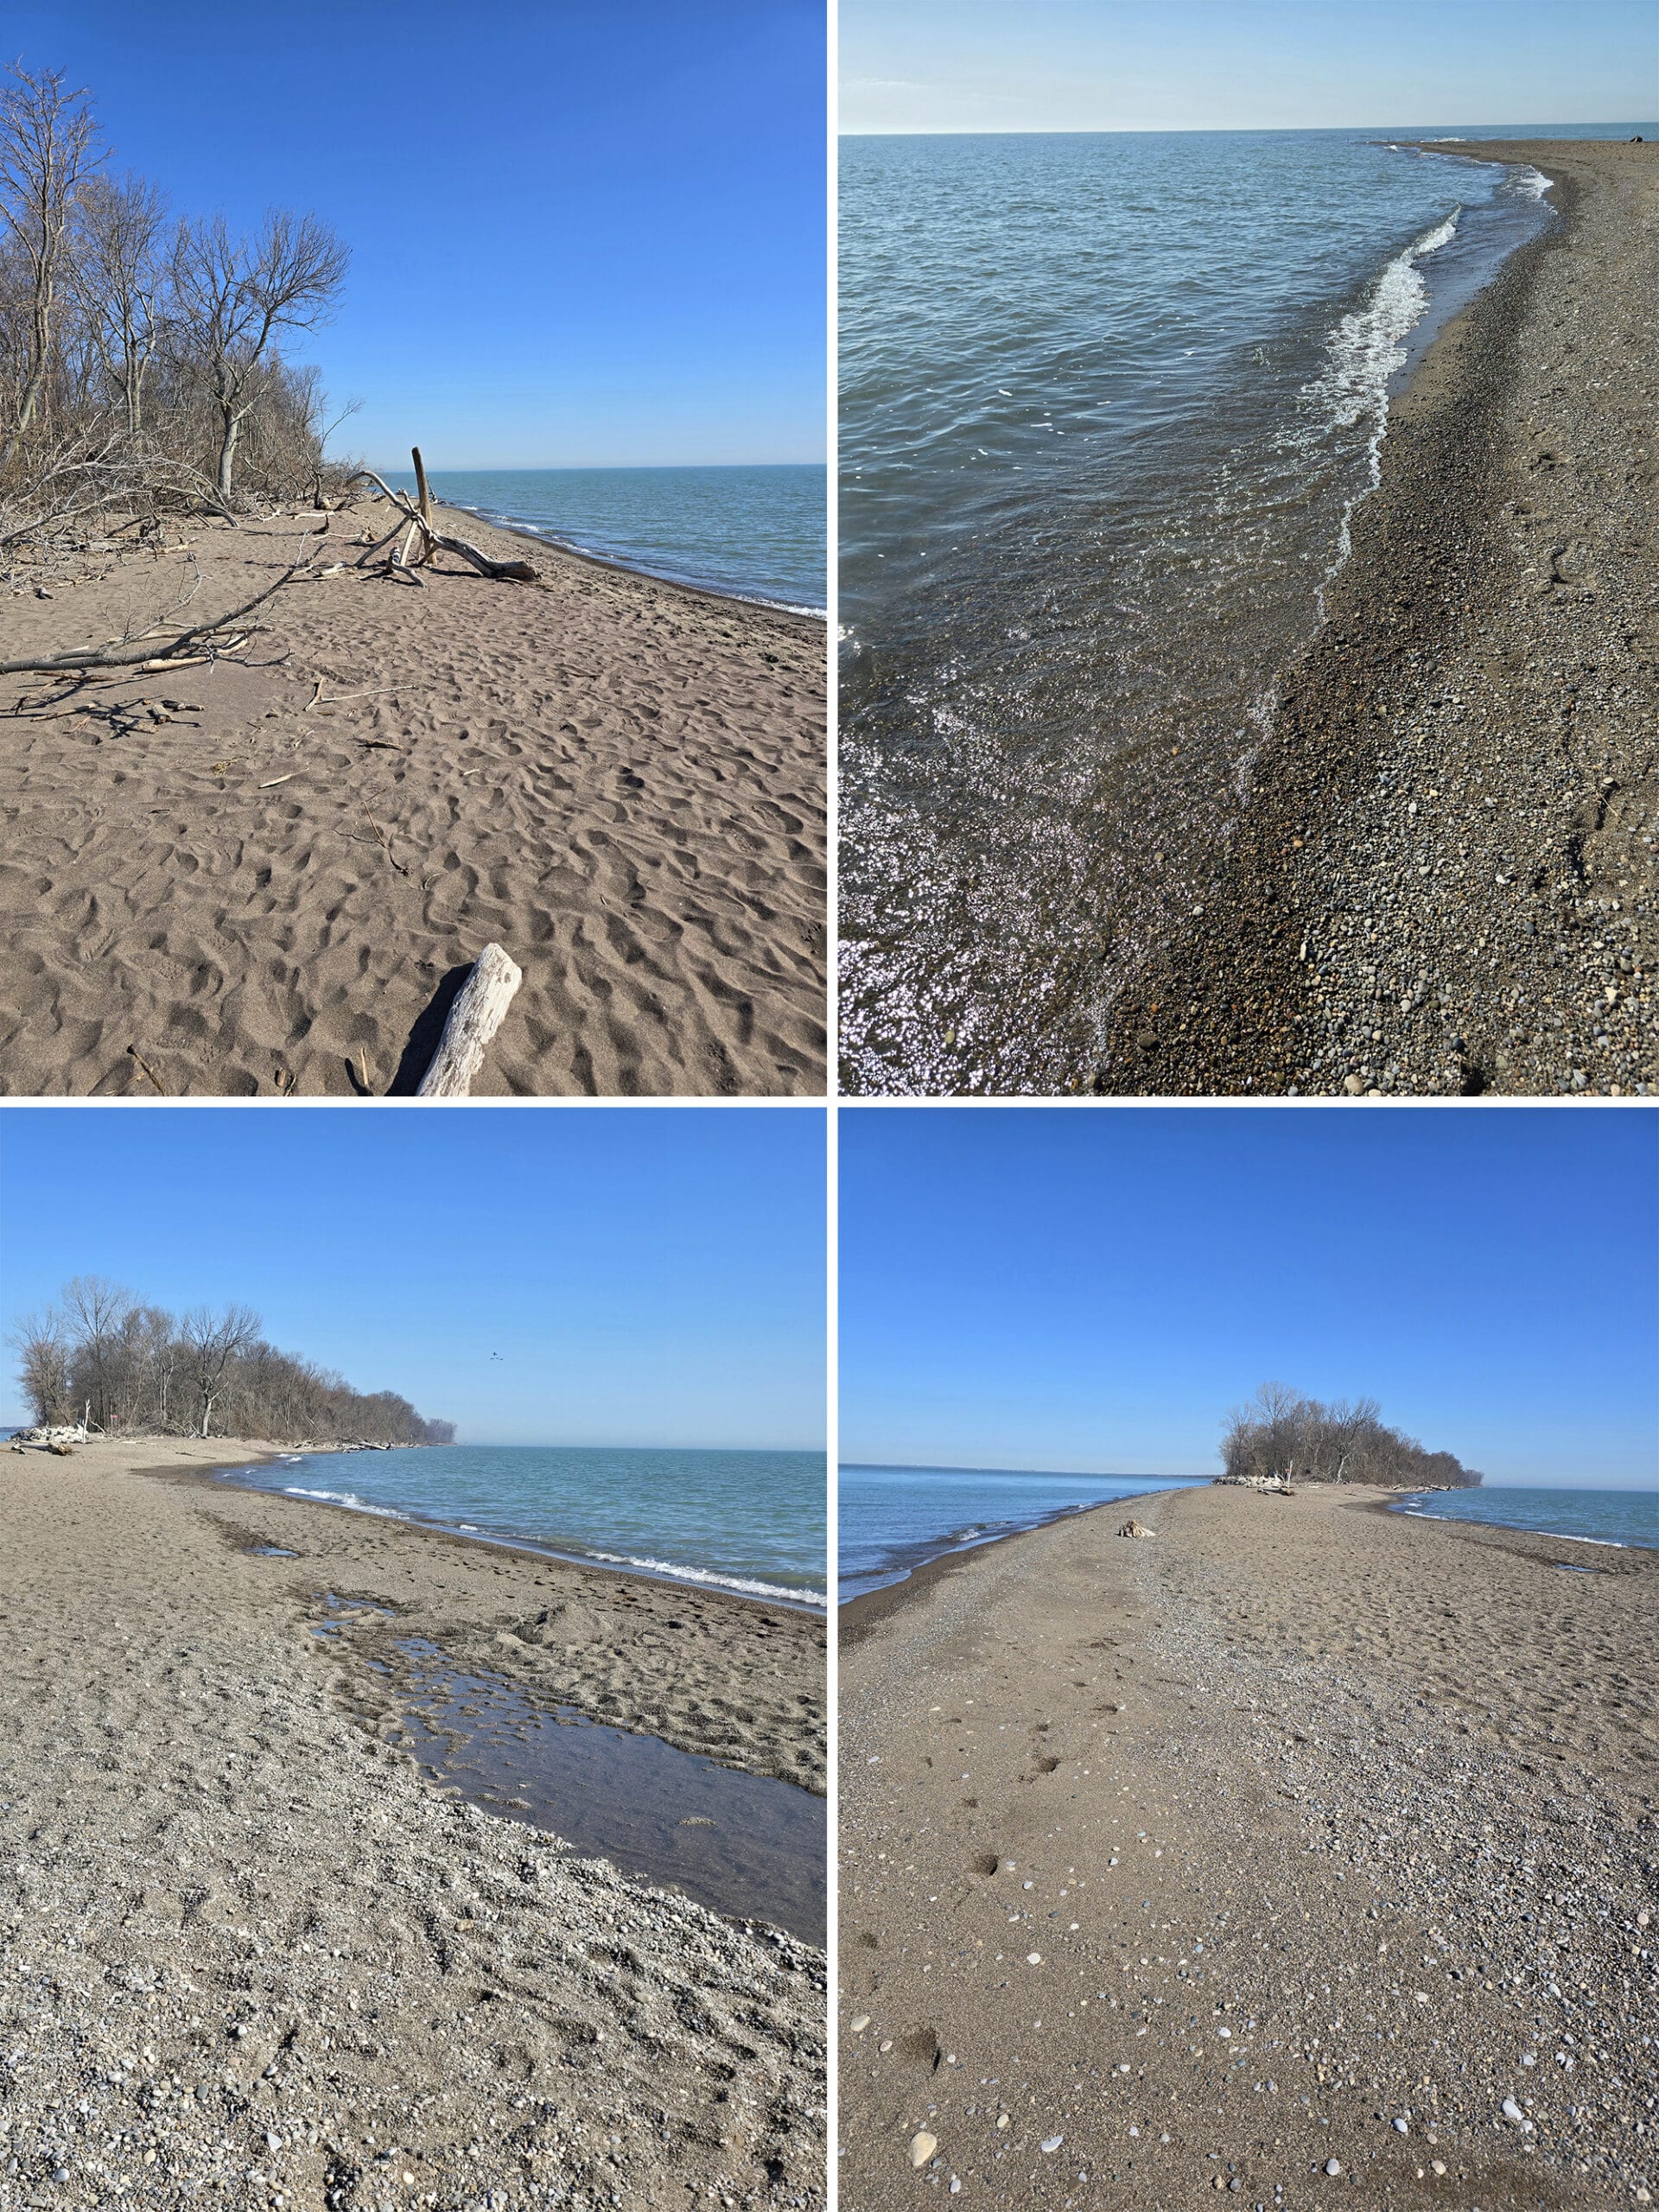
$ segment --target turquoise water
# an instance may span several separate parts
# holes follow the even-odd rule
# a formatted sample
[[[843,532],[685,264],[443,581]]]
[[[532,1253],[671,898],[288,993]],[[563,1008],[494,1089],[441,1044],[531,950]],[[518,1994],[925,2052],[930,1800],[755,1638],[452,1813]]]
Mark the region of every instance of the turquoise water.
[[[292,1456],[226,1472],[238,1483],[599,1562],[771,1599],[822,1606],[827,1597],[827,1479],[823,1453],[789,1452],[457,1446]]]
[[[434,494],[442,503],[508,527],[654,575],[746,599],[817,612],[827,604],[827,476],[823,467],[781,466],[585,468],[428,473]],[[412,492],[413,474],[394,470],[385,480]]]
[[[1483,1486],[1472,1491],[1412,1495],[1395,1510],[1428,1517],[1488,1523],[1599,1543],[1659,1548],[1659,1484],[1649,1491],[1613,1491]]]
[[[1038,1526],[1101,1503],[1160,1490],[1195,1486],[1192,1480],[1148,1476],[843,1465],[838,1471],[838,1598],[842,1602],[896,1582],[928,1560]]]
[[[1374,484],[1392,392],[1427,336],[1554,217],[1536,171],[1409,150],[1398,142],[1418,130],[847,138],[841,149],[839,576],[843,1088],[881,1094],[1061,1092],[1094,1072],[1112,998],[1210,893],[1272,709],[1276,677],[1318,625],[1323,582],[1344,556],[1351,512]],[[1592,132],[1517,125],[1517,136],[1630,137],[1637,124]]]

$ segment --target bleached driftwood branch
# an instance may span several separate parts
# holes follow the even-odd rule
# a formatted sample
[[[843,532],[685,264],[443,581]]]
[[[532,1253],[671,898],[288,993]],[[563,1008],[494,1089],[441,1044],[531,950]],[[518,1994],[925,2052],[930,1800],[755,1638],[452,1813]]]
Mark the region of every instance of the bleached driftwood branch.
[[[199,645],[235,625],[310,566],[317,556],[315,544],[271,584],[235,609],[178,633],[157,651],[153,625],[139,641],[111,647],[79,650],[41,658],[20,658],[0,663],[0,675],[23,673],[55,673],[67,676],[104,668],[133,666],[143,662],[149,666],[173,665],[192,645]]]
[[[402,543],[386,561],[386,572],[414,578],[437,550],[448,551],[468,562],[478,572],[495,581],[539,582],[538,570],[527,560],[497,561],[466,540],[436,530],[431,520],[431,502],[419,448],[411,448],[418,490],[416,500],[388,486],[374,471],[365,468],[356,471],[347,482],[368,480],[397,512],[401,521],[363,556],[358,565],[364,566],[393,537],[402,536]]]
[[[437,1050],[416,1095],[424,1097],[464,1097],[469,1096],[471,1084],[522,981],[522,972],[498,944],[491,943],[481,950],[468,978],[452,1005]]]

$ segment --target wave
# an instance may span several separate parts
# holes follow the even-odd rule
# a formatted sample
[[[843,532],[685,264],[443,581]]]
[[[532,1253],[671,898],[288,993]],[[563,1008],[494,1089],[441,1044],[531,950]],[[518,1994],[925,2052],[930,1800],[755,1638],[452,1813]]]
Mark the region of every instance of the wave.
[[[619,1565],[683,1581],[716,1586],[751,1596],[827,1609],[828,1597],[815,1591],[787,1588],[755,1579],[721,1574],[717,1572],[643,1556],[613,1554],[595,1550],[585,1554],[597,1562]]]
[[[1553,181],[1534,168],[1528,166],[1517,171],[1514,180],[1517,191],[1535,200],[1541,200],[1553,188]]]
[[[1407,1505],[1397,1510],[1414,1517],[1439,1518],[1465,1525],[1471,1524],[1519,1533],[1536,1535],[1556,1541],[1571,1541],[1611,1548],[1638,1548],[1627,1541],[1586,1536],[1531,1523],[1512,1521],[1480,1520],[1468,1516],[1451,1514],[1419,1505]]]
[[[1370,420],[1367,454],[1370,491],[1381,482],[1381,451],[1387,428],[1389,384],[1407,359],[1406,340],[1428,308],[1428,290],[1417,263],[1446,245],[1456,234],[1460,206],[1441,222],[1427,231],[1389,263],[1365,302],[1343,317],[1327,344],[1325,369],[1301,396],[1316,410],[1325,429],[1351,430]],[[1351,518],[1363,493],[1346,502],[1338,531],[1337,551],[1325,581],[1344,564],[1351,551]]]
[[[328,1503],[376,1516],[400,1520],[406,1517],[388,1508],[373,1504],[353,1493],[308,1489],[296,1485],[285,1485],[283,1494],[314,1501]]]

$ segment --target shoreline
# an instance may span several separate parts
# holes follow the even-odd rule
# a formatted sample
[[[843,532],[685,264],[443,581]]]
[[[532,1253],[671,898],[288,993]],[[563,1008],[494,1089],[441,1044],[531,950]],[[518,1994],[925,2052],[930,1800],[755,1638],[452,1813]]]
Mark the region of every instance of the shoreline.
[[[575,1699],[607,1728],[649,1728],[747,1774],[792,1764],[791,1700],[810,1695],[817,1639],[799,1616],[557,1565],[208,1478],[226,1455],[219,1439],[168,1454],[88,1445],[64,1460],[25,1452],[0,1459],[8,1544],[0,1554],[0,1798],[10,1807],[0,1882],[10,2166],[0,2197],[90,2212],[112,2200],[167,2212],[194,2191],[239,2204],[475,2206],[613,2202],[682,2209],[689,2190],[785,2208],[823,2202],[823,1955],[778,1928],[742,1924],[573,1848],[544,1827],[487,1815],[423,1762],[396,1666],[397,1638],[429,1643],[454,1670],[514,1681],[537,1703]],[[739,1704],[726,1686],[760,1674],[759,1694]],[[604,1756],[603,1740],[579,1728],[565,1743]]]
[[[868,2212],[913,2201],[912,2138],[924,2130],[923,2177],[983,2202],[1051,2207],[1099,2201],[1155,2212],[1219,2189],[1294,2209],[1478,2202],[1490,2212],[1622,2205],[1649,2186],[1646,1926],[1659,1758],[1646,1718],[1659,1680],[1658,1560],[1627,1551],[1599,1576],[1552,1573],[1556,1540],[1395,1513],[1390,1491],[1272,1497],[1224,1487],[1150,1495],[1139,1506],[1153,1541],[1122,1541],[1096,1510],[958,1557],[842,1644],[841,2082],[844,2192]]]
[[[1126,1492],[1121,1497],[1058,1509],[1053,1514],[1025,1528],[988,1536],[951,1550],[933,1554],[905,1569],[897,1580],[837,1601],[834,1610],[836,1619],[844,1625],[839,1632],[844,1634],[853,1609],[895,1590],[905,1587],[918,1577],[931,1577],[933,1570],[942,1570],[953,1560],[1025,1535],[1035,1535],[1064,1521],[1133,1502],[1136,1498],[1165,1494],[1160,1491]]]
[[[272,1491],[257,1484],[236,1484],[234,1478],[238,1470],[256,1462],[311,1456],[348,1456],[348,1447],[310,1447],[302,1452],[289,1446],[262,1445],[241,1460],[211,1471],[226,1486],[245,1488],[258,1496],[291,1497],[296,1503],[321,1504],[469,1543],[479,1543],[531,1560],[545,1560],[601,1573],[613,1573],[690,1591],[702,1591],[747,1603],[772,1605],[812,1618],[823,1618],[829,1606],[828,1596],[791,1597],[779,1586],[761,1591],[740,1588],[710,1571],[685,1567],[650,1568],[633,1562],[623,1563],[562,1550],[525,1536],[500,1535],[423,1519],[413,1512],[365,1501],[357,1504],[287,1489]]]
[[[212,1458],[173,1457],[150,1460],[148,1451],[194,1440],[136,1439],[109,1440],[126,1471],[135,1478],[212,1496],[231,1493],[279,1508],[337,1516],[353,1529],[352,1543],[361,1523],[407,1535],[464,1553],[477,1550],[493,1561],[499,1555],[520,1567],[541,1586],[540,1568],[568,1569],[577,1576],[618,1586],[623,1603],[658,1594],[783,1616],[787,1621],[823,1629],[823,1609],[753,1596],[709,1584],[684,1582],[646,1571],[573,1557],[505,1540],[308,1496],[298,1497],[235,1480],[238,1471],[256,1461],[277,1462],[286,1447],[257,1440],[234,1460],[225,1461],[219,1453],[226,1440],[203,1440]],[[791,1783],[817,1796],[824,1794],[822,1753],[802,1762],[801,1771],[789,1771],[790,1756],[782,1742],[718,1751],[683,1730],[677,1732],[671,1717],[658,1713],[665,1726],[640,1723],[624,1699],[622,1725],[657,1737],[677,1749],[697,1751],[734,1769]],[[522,1664],[530,1655],[504,1653],[498,1637],[488,1662],[493,1669],[533,1689],[545,1669]],[[620,1725],[614,1699],[609,1707],[583,1697],[580,1685],[566,1684],[560,1694],[564,1701],[580,1706],[601,1725]],[[469,1630],[466,1641],[454,1644],[451,1653],[479,1656],[482,1639]]]
[[[434,497],[433,506],[460,521],[478,524],[604,571],[628,576],[721,605],[736,604],[775,614],[796,617],[806,622],[828,623],[828,605],[820,609],[715,584],[667,575],[617,556],[601,554],[538,532],[528,523],[499,519],[469,507],[458,506]],[[411,471],[377,471],[389,481],[402,474],[411,474],[410,493],[414,493]]]
[[[1656,684],[1639,645],[1652,578],[1653,472],[1643,425],[1659,382],[1630,303],[1646,291],[1659,168],[1656,148],[1609,141],[1489,141],[1427,145],[1435,156],[1529,166],[1550,179],[1556,217],[1439,330],[1391,402],[1379,486],[1353,510],[1351,555],[1326,584],[1324,621],[1278,680],[1276,713],[1252,769],[1252,788],[1198,920],[1124,990],[1108,1015],[1104,1052],[1084,1087],[1119,1095],[1274,1096],[1645,1095],[1659,1077],[1651,1020],[1659,886],[1647,818]]]

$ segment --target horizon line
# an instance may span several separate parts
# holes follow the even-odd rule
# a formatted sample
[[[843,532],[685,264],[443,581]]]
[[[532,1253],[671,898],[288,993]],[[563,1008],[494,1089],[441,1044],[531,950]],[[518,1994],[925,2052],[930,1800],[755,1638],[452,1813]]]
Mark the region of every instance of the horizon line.
[[[465,462],[448,462],[429,465],[428,476],[443,473],[479,474],[513,471],[518,473],[575,471],[588,469],[611,471],[658,469],[782,468],[830,469],[827,457],[810,460],[721,461],[674,461],[613,462],[603,461]],[[367,462],[378,474],[413,474],[408,459],[402,461]]]
[[[923,137],[1181,135],[1257,135],[1268,132],[1289,134],[1349,131],[1397,136],[1429,135],[1419,126],[1390,126],[1357,123],[1338,123],[1294,125],[1274,124],[1212,124],[1153,123],[1089,125],[958,127],[917,126],[837,130],[839,137]],[[1561,124],[1559,128],[1617,130],[1626,128],[1624,122],[1609,119]],[[1466,123],[1465,128],[1497,132],[1536,130],[1535,125]],[[1659,120],[1646,122],[1632,118],[1635,128],[1659,131]]]

